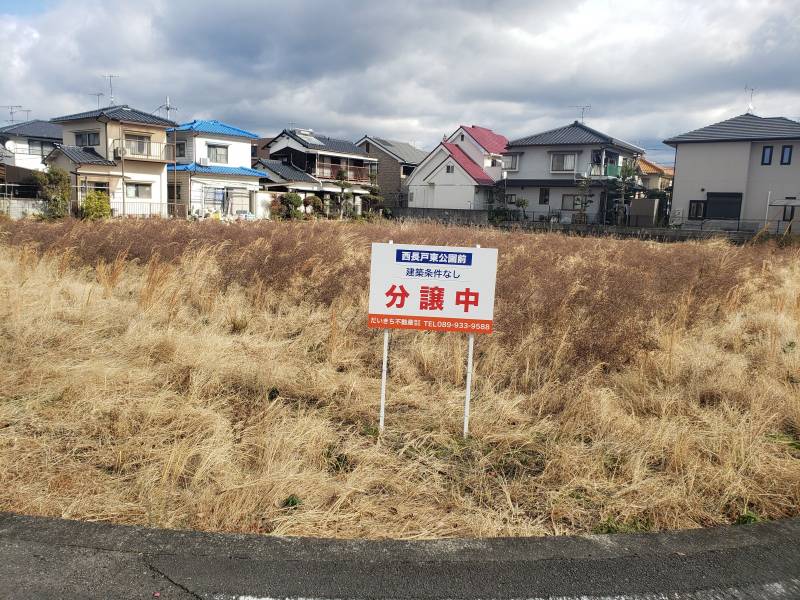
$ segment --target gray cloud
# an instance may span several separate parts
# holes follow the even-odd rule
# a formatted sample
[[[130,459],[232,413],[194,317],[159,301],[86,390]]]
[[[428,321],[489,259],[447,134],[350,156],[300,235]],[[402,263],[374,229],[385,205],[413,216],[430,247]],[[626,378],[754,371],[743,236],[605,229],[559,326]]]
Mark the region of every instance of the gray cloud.
[[[488,125],[512,138],[571,122],[578,112],[570,105],[592,104],[586,123],[611,134],[646,146],[656,160],[670,158],[659,139],[744,112],[746,83],[757,88],[756,105],[758,114],[800,117],[800,0],[769,1],[641,2],[632,0],[579,2],[510,0],[493,2],[408,0],[402,3],[336,0],[280,2],[245,1],[227,4],[183,0],[101,3],[87,1],[54,2],[38,14],[6,15],[0,22],[0,73],[0,103],[23,104],[41,118],[93,107],[91,92],[107,90],[102,73],[120,74],[114,85],[117,100],[151,111],[168,95],[180,108],[176,118],[216,117],[267,135],[292,123],[355,139],[366,133],[414,141],[429,147],[460,123]]]

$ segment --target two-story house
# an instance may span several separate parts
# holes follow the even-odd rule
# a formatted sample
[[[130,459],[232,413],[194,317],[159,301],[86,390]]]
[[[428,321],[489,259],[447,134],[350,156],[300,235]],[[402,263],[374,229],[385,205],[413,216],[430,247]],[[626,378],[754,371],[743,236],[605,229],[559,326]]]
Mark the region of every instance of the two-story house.
[[[258,139],[259,135],[216,120],[194,120],[168,129],[168,138],[175,147],[175,164],[168,165],[169,182],[168,197],[177,206],[184,207],[194,216],[205,216],[215,213],[221,216],[232,216],[245,213],[257,214],[256,193],[259,189],[260,178],[265,176],[264,172],[251,168],[251,150],[253,141]]]
[[[408,208],[415,208],[484,210],[488,208],[492,199],[495,185],[502,175],[503,155],[508,141],[506,137],[484,127],[462,125],[423,159],[407,179],[408,195]]]
[[[406,180],[422,160],[427,156],[427,152],[419,149],[408,143],[371,136],[365,136],[355,144],[364,150],[366,154],[378,160],[377,175],[377,182],[386,206],[390,208],[403,205],[402,201],[407,195]]]
[[[62,142],[62,127],[57,124],[42,120],[32,120],[13,124],[0,128],[0,144],[5,151],[3,155],[3,162],[7,165],[32,170],[44,170],[46,167],[43,160],[54,149],[55,145]]]
[[[50,121],[61,125],[63,141],[45,159],[46,164],[61,167],[70,174],[73,204],[79,206],[88,191],[94,189],[106,192],[111,198],[112,214],[123,216],[169,215],[167,196],[167,163],[174,161],[174,147],[167,143],[166,129],[177,125],[172,121],[122,104],[55,118]]]
[[[608,199],[607,180],[619,177],[623,164],[633,165],[644,150],[634,145],[615,138],[576,121],[569,125],[528,136],[509,142],[505,157],[505,192],[507,204],[515,204],[520,196],[527,202],[527,213],[532,214],[534,219],[570,223],[582,220],[589,222],[614,222],[613,213],[616,209]],[[581,194],[578,186],[581,179],[588,185],[589,195]]]
[[[800,122],[781,117],[766,118],[747,113],[730,119],[670,138],[665,143],[676,148],[675,175],[670,222],[685,228],[706,228],[756,230],[766,225],[770,231],[784,231],[791,222],[800,217],[800,159],[793,154],[796,147],[800,153]]]
[[[320,183],[301,195],[315,195],[322,198],[328,207],[332,198],[343,190],[337,183],[337,178],[342,174],[350,185],[346,191],[353,195],[353,206],[356,213],[360,213],[361,207],[360,197],[370,192],[366,187],[377,173],[377,159],[367,155],[364,150],[350,141],[332,138],[318,134],[309,129],[285,129],[268,144],[270,160],[277,161],[300,170],[313,177]]]
[[[637,164],[637,171],[643,188],[649,191],[665,191],[672,185],[673,175],[673,168],[659,165],[648,160],[644,157],[639,157]]]

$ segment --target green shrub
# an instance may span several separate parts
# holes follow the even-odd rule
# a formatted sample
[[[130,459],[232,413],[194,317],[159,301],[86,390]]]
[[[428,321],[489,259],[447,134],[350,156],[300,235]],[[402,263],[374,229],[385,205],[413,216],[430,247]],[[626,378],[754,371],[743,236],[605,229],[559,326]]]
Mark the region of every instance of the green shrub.
[[[97,190],[90,190],[87,194],[84,200],[82,210],[82,218],[90,220],[97,220],[111,217],[110,197],[105,192]]]
[[[59,219],[68,216],[69,212],[70,184],[69,174],[65,170],[51,166],[44,172],[34,172],[32,175],[33,181],[37,188],[37,192],[46,201],[45,217],[49,219]]]

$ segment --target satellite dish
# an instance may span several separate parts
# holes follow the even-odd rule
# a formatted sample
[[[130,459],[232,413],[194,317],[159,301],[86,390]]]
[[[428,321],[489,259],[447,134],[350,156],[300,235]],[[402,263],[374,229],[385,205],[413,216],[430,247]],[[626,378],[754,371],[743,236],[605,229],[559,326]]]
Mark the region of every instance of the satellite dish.
[[[10,139],[5,142],[5,147],[8,151],[13,152],[15,151],[15,141]]]

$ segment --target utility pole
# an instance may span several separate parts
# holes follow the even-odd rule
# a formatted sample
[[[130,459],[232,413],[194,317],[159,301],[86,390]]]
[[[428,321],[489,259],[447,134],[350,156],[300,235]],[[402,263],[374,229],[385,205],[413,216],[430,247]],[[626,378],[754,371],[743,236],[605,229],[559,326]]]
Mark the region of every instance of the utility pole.
[[[104,93],[100,92],[96,92],[98,93],[90,93],[87,95],[94,96],[95,96],[97,100],[97,107],[99,110],[100,106],[100,100],[103,95],[104,97]]]
[[[9,110],[10,116],[10,123],[14,124],[15,120],[14,117],[15,113],[22,109],[22,105],[5,105],[1,107]]]
[[[114,74],[106,74],[102,76],[107,78],[109,83],[110,99],[110,105],[113,106],[115,105],[114,99],[113,86],[113,78],[118,78],[121,76]]]
[[[569,107],[573,108],[581,110],[580,111],[580,121],[583,125],[585,117],[585,113],[591,110],[591,105],[572,105]]]

